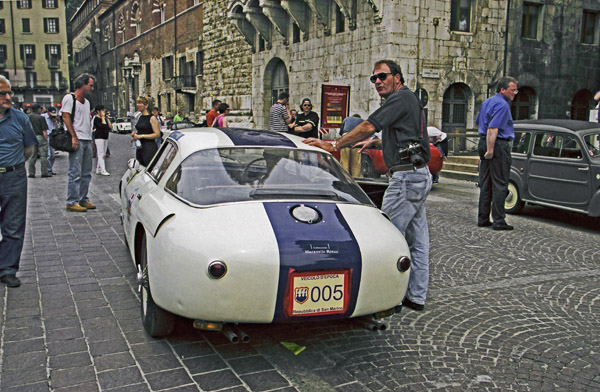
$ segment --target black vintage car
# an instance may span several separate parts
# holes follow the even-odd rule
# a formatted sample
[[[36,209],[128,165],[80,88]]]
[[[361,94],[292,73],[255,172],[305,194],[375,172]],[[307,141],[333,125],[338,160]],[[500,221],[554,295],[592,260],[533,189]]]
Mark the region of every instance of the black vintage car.
[[[506,213],[518,213],[526,203],[548,206],[583,213],[595,217],[600,216],[600,124],[590,122],[570,120],[524,120],[514,122],[515,136],[512,147],[512,162],[508,195],[505,203]]]

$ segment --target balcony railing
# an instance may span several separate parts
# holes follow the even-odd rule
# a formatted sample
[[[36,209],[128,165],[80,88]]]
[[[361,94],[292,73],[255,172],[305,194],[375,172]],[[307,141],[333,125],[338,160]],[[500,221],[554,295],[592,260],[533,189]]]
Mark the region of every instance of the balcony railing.
[[[195,75],[179,75],[181,76],[177,76],[173,77],[173,81],[172,81],[174,90],[175,89],[191,89],[196,88],[196,79]]]

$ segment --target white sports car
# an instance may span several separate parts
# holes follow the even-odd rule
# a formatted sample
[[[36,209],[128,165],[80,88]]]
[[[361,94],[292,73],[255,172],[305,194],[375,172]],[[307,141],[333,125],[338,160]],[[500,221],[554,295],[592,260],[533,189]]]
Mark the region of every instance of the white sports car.
[[[301,138],[280,133],[235,129],[192,128],[172,132],[146,169],[132,158],[119,186],[122,203],[121,216],[126,240],[134,263],[137,267],[142,299],[142,316],[144,327],[153,337],[164,336],[172,332],[177,315],[194,320],[194,327],[219,330],[225,323],[264,323],[391,315],[405,295],[410,269],[409,250],[403,236],[329,153],[303,144]]]

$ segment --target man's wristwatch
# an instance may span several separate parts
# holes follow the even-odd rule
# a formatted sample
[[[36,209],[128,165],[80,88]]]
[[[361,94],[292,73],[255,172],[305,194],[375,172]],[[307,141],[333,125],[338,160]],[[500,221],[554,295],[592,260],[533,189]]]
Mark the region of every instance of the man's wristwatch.
[[[333,149],[333,151],[337,151],[338,150],[337,145],[337,141],[333,141],[332,143]]]

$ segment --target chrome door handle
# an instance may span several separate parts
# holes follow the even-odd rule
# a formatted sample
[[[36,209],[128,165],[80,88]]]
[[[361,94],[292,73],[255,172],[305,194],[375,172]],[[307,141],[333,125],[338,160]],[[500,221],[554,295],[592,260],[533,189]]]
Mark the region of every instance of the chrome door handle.
[[[589,169],[589,167],[581,167],[583,168],[578,168],[579,171],[588,171]]]

